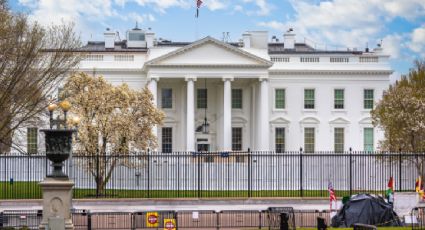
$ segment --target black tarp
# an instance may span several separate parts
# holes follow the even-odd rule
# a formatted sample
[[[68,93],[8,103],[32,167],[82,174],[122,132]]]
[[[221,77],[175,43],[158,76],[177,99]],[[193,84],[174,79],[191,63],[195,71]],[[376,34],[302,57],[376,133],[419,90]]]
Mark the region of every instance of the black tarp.
[[[373,225],[386,226],[401,226],[401,223],[397,215],[393,210],[391,205],[385,202],[385,200],[381,197],[376,197],[369,194],[358,194],[351,197],[348,202],[344,204],[342,209],[332,218],[332,227],[351,227],[357,223]]]

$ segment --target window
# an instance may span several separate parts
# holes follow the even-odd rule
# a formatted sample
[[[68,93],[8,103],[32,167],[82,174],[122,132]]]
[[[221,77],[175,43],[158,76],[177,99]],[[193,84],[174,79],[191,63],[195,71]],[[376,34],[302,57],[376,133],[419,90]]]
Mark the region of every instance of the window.
[[[103,61],[103,55],[95,54],[87,54],[89,55],[85,55],[84,60],[87,61]]]
[[[305,128],[304,131],[304,145],[305,153],[314,153],[315,147],[315,128]]]
[[[271,61],[274,62],[288,62],[290,61],[289,57],[271,57]]]
[[[305,89],[304,92],[304,108],[307,109],[314,109],[315,107],[315,90],[313,89]]]
[[[334,151],[337,153],[342,153],[344,150],[344,128],[334,128]]]
[[[275,92],[275,108],[278,109],[284,109],[285,107],[285,89],[276,89]]]
[[[279,127],[278,126],[275,130],[275,150],[277,153],[281,153],[285,151],[285,128]]]
[[[360,57],[359,60],[359,62],[378,62],[378,57]]]
[[[233,127],[232,130],[232,151],[241,151],[242,149],[242,128],[238,127]]]
[[[173,107],[172,102],[172,89],[170,88],[163,88],[162,91],[162,108],[171,108]]]
[[[364,92],[364,109],[373,109],[374,97],[374,90],[372,89],[365,89]]]
[[[345,62],[349,62],[349,58],[347,57],[330,57],[330,62],[334,62],[332,63],[338,62],[340,63]]]
[[[170,127],[163,127],[162,130],[162,152],[167,153],[173,152],[172,151],[172,128]]]
[[[364,128],[364,151],[374,151],[374,129],[372,128]]]
[[[143,33],[139,33],[129,32],[129,40],[132,41],[144,41],[145,39],[145,34]]]
[[[36,154],[38,150],[38,128],[28,128],[27,131],[27,153],[32,154]]]
[[[242,109],[242,89],[232,89],[232,109]]]
[[[317,62],[321,61],[319,59],[319,57],[300,57],[300,62]]]
[[[58,90],[58,100],[61,101],[65,99],[66,97],[63,87],[59,87]]]
[[[114,55],[114,61],[134,61],[134,55]]]
[[[202,109],[207,108],[207,89],[198,89],[197,92],[197,107],[198,109]]]
[[[334,92],[334,109],[344,109],[344,89],[335,89]]]

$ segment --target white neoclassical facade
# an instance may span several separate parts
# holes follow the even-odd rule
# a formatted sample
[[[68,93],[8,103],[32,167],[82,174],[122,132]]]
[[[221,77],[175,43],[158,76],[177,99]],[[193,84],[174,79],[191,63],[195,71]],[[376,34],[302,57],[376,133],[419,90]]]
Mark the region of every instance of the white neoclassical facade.
[[[192,42],[173,42],[155,38],[154,32],[141,30],[136,28],[127,32],[126,40],[116,42],[116,33],[109,31],[104,32],[105,41],[87,43],[81,50],[87,57],[79,64],[79,70],[91,74],[102,75],[113,84],[126,83],[136,90],[148,86],[155,98],[155,104],[165,112],[166,117],[162,126],[156,128],[160,151],[195,151],[248,150],[298,151],[301,147],[305,152],[322,151],[347,151],[350,147],[354,150],[377,150],[379,140],[383,138],[383,132],[371,125],[370,111],[389,85],[389,77],[392,71],[388,62],[388,56],[383,53],[381,47],[363,51],[350,50],[340,51],[318,50],[304,43],[296,43],[293,31],[286,32],[280,42],[275,38],[270,41],[267,32],[259,31],[245,32],[239,42],[231,43],[208,37]],[[209,129],[206,133],[202,126],[206,119]],[[34,139],[27,135],[30,142]],[[38,143],[26,143],[31,146]]]

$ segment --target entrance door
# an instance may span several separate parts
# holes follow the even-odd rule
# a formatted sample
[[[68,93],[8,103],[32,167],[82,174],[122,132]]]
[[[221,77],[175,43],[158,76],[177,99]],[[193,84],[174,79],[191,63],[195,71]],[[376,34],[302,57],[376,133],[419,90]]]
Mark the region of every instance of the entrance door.
[[[206,152],[210,151],[210,144],[206,143],[198,143],[197,146],[197,151],[200,152]]]

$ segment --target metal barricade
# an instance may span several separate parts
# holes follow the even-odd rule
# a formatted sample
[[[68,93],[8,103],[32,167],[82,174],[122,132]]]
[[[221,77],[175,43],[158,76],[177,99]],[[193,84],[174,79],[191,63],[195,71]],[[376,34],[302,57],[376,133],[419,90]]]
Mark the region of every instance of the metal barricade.
[[[278,229],[282,230],[283,229],[294,230],[296,229],[295,220],[294,209],[291,207],[271,207],[268,209],[267,216],[269,229]]]
[[[0,215],[0,229],[3,228],[19,228],[38,229],[40,224],[42,220],[42,210],[4,210]]]

